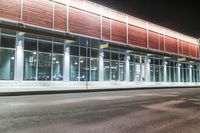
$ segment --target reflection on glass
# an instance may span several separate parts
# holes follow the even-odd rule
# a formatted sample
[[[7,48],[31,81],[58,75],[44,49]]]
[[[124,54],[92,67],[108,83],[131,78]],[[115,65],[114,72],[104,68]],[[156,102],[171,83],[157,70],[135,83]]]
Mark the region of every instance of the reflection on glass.
[[[130,72],[129,70],[130,74],[129,76],[131,77],[129,77],[130,81],[134,81],[134,75],[135,73],[134,70],[135,72],[134,67],[135,67],[134,64],[130,64]]]
[[[36,52],[24,52],[24,80],[36,80],[36,72],[37,60],[37,56]]]
[[[109,81],[110,79],[110,62],[108,61],[104,61],[104,81]]]
[[[125,79],[125,63],[124,62],[120,62],[119,69],[120,67],[120,81],[124,81]]]
[[[79,58],[77,57],[70,57],[70,80],[73,81],[78,81],[78,77],[79,67]]]
[[[63,80],[63,56],[61,55],[54,55],[53,58],[53,79],[54,81],[58,81]]]
[[[113,80],[117,81],[119,78],[118,74],[119,76],[119,70],[118,72],[119,68],[119,64],[118,61],[112,61],[111,64],[111,76],[112,80]]]
[[[41,53],[39,54],[38,63],[38,80],[45,81],[51,80],[51,56],[52,58],[51,54],[45,54]]]
[[[91,58],[91,81],[98,81],[98,60],[96,59]]]
[[[86,58],[82,58],[81,56],[80,61],[80,78],[79,76],[81,82],[82,81],[86,81],[87,80],[86,73],[87,68],[86,67]]]
[[[0,80],[13,80],[14,78],[14,67],[15,57],[14,55],[15,51],[13,50],[8,50],[0,49]]]

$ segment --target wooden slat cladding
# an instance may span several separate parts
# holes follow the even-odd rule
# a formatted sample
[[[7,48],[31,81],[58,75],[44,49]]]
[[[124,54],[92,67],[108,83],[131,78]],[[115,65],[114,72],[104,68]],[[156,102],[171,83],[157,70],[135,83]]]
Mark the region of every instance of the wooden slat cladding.
[[[179,55],[183,55],[183,42],[179,40],[178,43],[178,45]]]
[[[100,38],[100,16],[87,12],[81,11],[81,10],[70,7],[69,12],[70,16],[69,14],[69,28],[70,32],[80,34],[94,37],[99,38]]]
[[[159,34],[160,47],[160,50],[163,51],[165,50],[165,40],[163,39],[165,39],[163,34]]]
[[[126,24],[125,23],[113,20],[112,21],[112,40],[115,41],[126,43],[127,43],[126,36]]]
[[[66,31],[67,19],[67,9],[66,5],[62,5],[62,4],[55,3],[54,6],[54,28],[58,30]]]
[[[0,18],[9,19],[17,21],[21,20],[20,19],[20,0],[0,0]]]
[[[165,51],[168,52],[178,54],[177,40],[177,39],[169,37],[170,36],[165,36]]]
[[[129,44],[138,46],[143,47],[145,47],[146,49],[147,45],[147,31],[144,29],[139,28],[131,25],[129,25],[128,30],[129,30],[128,33],[129,33],[128,37],[129,41]]]
[[[183,47],[183,55],[188,56],[190,56],[189,43],[184,41],[182,41]]]
[[[190,50],[191,56],[197,58],[197,45],[191,44],[190,45]]]
[[[111,34],[110,29],[111,31],[110,24],[110,19],[103,17],[102,24],[102,38],[108,40],[110,40],[110,32]]]
[[[23,16],[23,21],[26,23],[30,24],[44,27],[48,28],[52,28],[52,24],[53,10],[53,3],[51,1],[45,0],[24,0],[24,6],[23,11],[24,9]]]
[[[159,42],[158,33],[156,33],[151,31],[150,30],[148,34],[149,40],[149,48],[159,50]]]

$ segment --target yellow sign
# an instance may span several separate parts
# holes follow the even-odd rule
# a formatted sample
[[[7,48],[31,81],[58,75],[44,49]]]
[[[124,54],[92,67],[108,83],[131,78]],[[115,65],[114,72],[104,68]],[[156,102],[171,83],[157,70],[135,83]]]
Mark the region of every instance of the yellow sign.
[[[180,58],[179,57],[178,62],[182,62],[188,60],[185,58]]]
[[[100,47],[102,49],[110,47],[109,46],[109,44],[107,43],[105,44],[101,44]]]

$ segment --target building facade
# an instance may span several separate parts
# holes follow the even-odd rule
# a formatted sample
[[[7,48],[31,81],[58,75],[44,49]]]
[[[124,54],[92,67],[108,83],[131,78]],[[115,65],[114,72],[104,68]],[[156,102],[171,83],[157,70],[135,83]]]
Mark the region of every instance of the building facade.
[[[27,81],[48,81],[79,82],[85,81],[94,82],[108,82],[112,81],[121,82],[133,82],[137,83],[150,82],[157,82],[161,83],[172,82],[200,82],[200,65],[199,46],[198,39],[187,36],[171,30],[139,19],[91,2],[83,0],[1,0],[0,7],[0,80]]]

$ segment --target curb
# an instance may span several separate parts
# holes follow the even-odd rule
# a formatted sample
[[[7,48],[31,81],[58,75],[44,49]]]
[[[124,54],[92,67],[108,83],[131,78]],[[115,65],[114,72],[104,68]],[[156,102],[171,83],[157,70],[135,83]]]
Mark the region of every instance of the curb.
[[[117,91],[121,91],[138,90],[147,90],[164,89],[174,89],[191,88],[200,88],[200,86],[165,86],[161,87],[145,87],[129,88],[115,88],[109,89],[111,88],[107,89],[91,89],[85,90],[87,89],[81,90],[83,89],[79,90],[81,89],[73,90],[58,90],[42,91],[30,91],[14,92],[0,92],[0,97],[11,96],[18,96],[39,95],[57,94],[61,94],[78,93],[84,93],[101,92]]]

